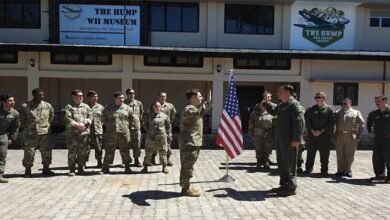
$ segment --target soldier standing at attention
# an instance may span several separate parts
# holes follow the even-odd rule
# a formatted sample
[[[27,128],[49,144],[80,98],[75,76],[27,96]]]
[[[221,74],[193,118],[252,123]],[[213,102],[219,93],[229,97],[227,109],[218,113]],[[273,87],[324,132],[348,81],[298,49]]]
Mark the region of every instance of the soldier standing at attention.
[[[297,182],[296,180],[297,176],[297,152],[302,139],[305,125],[304,116],[304,112],[303,112],[299,102],[293,98],[294,88],[290,85],[283,85],[278,88],[277,96],[281,103],[274,108],[268,103],[265,103],[267,111],[277,116],[275,123],[276,137],[276,145],[278,153],[278,163],[280,175],[280,187],[271,189],[272,192],[276,192],[280,196],[288,196],[296,194]]]
[[[157,95],[157,99],[161,104],[161,112],[165,113],[169,118],[171,123],[171,134],[172,132],[172,125],[174,121],[175,117],[175,116],[177,112],[173,104],[170,103],[166,101],[167,99],[167,93],[165,92],[159,92]],[[172,139],[168,141],[167,160],[168,161],[167,164],[168,166],[172,166],[173,164],[171,158],[172,153],[171,144]],[[156,164],[155,159],[156,154],[157,156],[157,152],[158,151],[154,152],[152,159],[152,163],[155,164]],[[151,109],[151,112],[153,112],[153,109]]]
[[[159,101],[156,101],[153,105],[153,111],[148,118],[144,120],[144,127],[147,132],[146,137],[145,151],[144,166],[145,166],[142,172],[147,173],[148,171],[148,166],[152,166],[151,159],[152,161],[152,156],[155,151],[158,151],[159,155],[160,161],[163,167],[162,172],[167,174],[169,172],[167,168],[167,157],[168,143],[172,140],[171,125],[169,118],[166,114],[161,111],[161,105]]]
[[[254,111],[251,113],[248,128],[249,134],[252,139],[255,146],[256,151],[257,167],[258,168],[270,169],[269,158],[272,151],[273,141],[273,132],[272,128],[273,116],[266,111],[264,105],[256,105],[259,109],[258,111]]]
[[[54,110],[50,103],[43,101],[44,97],[44,93],[42,89],[37,88],[32,91],[33,99],[26,103],[22,104],[20,112],[20,118],[21,126],[23,129],[23,146],[24,152],[23,165],[25,168],[25,176],[28,177],[32,176],[31,170],[34,160],[36,149],[40,148],[39,149],[41,153],[42,159],[43,168],[42,173],[45,175],[51,175],[55,174],[48,168],[52,162],[52,151],[49,134],[50,125],[54,117]]]
[[[306,110],[305,117],[306,125],[308,132],[308,145],[307,154],[306,169],[305,173],[308,174],[312,173],[315,160],[316,153],[318,150],[320,154],[321,170],[321,176],[325,177],[328,176],[328,167],[330,150],[331,140],[331,135],[333,131],[334,127],[334,112],[333,108],[325,103],[326,97],[326,93],[320,91],[315,94],[314,100],[315,99],[316,104]]]
[[[69,176],[75,176],[76,160],[78,167],[78,174],[83,176],[84,172],[84,166],[87,160],[88,153],[89,143],[90,126],[92,122],[92,110],[87,104],[83,103],[83,91],[76,89],[71,92],[72,99],[72,103],[65,106],[63,110],[65,115],[66,135],[66,141],[68,148],[68,154]]]
[[[125,104],[126,104],[130,107],[131,113],[133,116],[133,121],[131,121],[130,128],[130,134],[131,138],[130,142],[130,146],[133,150],[133,155],[135,163],[133,164],[137,167],[142,167],[141,162],[140,164],[139,158],[141,154],[141,147],[140,149],[141,141],[141,122],[143,115],[144,111],[143,104],[139,101],[135,99],[135,90],[133,89],[128,89],[126,90],[127,100],[125,100]],[[131,156],[129,162],[130,164],[131,162]]]
[[[369,113],[367,121],[367,129],[372,138],[373,142],[373,156],[372,158],[375,177],[371,178],[371,180],[385,180],[388,184],[390,181],[390,108],[387,103],[389,99],[385,96],[381,95],[375,97],[375,103],[378,109],[373,111]],[[387,177],[386,179],[385,165],[387,169]]]
[[[337,111],[335,117],[336,132],[335,137],[335,144],[337,159],[337,171],[336,176],[343,176],[352,177],[351,167],[354,160],[354,155],[357,148],[357,145],[361,138],[361,134],[363,130],[365,123],[360,111],[356,110],[352,108],[352,102],[350,98],[345,98],[342,102],[342,109]]]
[[[181,196],[199,197],[201,193],[197,190],[190,188],[190,180],[193,176],[194,166],[197,160],[199,155],[200,149],[203,143],[203,117],[205,113],[211,109],[211,91],[209,92],[207,102],[202,103],[203,98],[200,90],[196,89],[191,89],[186,92],[186,96],[188,104],[183,111],[181,115],[180,122],[179,144],[180,150],[181,169],[180,172],[180,186],[182,187]]]
[[[1,103],[0,108],[0,183],[8,183],[8,179],[3,177],[5,170],[6,159],[7,157],[8,146],[15,142],[17,137],[18,132],[20,123],[19,117],[19,113],[14,109],[15,101],[13,96],[7,95],[1,95],[0,98]]]
[[[124,95],[119,91],[113,93],[113,103],[109,105],[104,108],[103,113],[102,121],[106,128],[104,139],[105,143],[105,154],[103,166],[102,173],[105,174],[109,173],[109,165],[113,163],[116,149],[118,146],[122,159],[122,161],[125,166],[125,173],[129,174],[132,172],[130,168],[130,153],[129,148],[130,138],[130,134],[129,125],[134,121],[132,111],[128,105],[124,104]]]
[[[91,109],[92,109],[93,117],[92,116],[92,121],[90,133],[90,145],[94,147],[95,151],[95,158],[97,161],[97,168],[102,168],[102,164],[103,144],[103,131],[102,118],[102,114],[104,107],[100,104],[98,102],[98,95],[96,91],[92,90],[91,90],[87,92],[88,104]]]

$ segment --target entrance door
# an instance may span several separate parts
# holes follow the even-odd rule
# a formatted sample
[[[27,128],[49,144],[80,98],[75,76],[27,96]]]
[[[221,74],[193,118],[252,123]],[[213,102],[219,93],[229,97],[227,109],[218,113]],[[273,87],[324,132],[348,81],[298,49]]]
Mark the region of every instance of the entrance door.
[[[247,132],[248,131],[248,127],[249,117],[251,113],[253,110],[254,106],[262,100],[262,94],[264,91],[264,87],[262,86],[237,86],[237,94],[239,103],[241,119],[243,128],[243,132]]]

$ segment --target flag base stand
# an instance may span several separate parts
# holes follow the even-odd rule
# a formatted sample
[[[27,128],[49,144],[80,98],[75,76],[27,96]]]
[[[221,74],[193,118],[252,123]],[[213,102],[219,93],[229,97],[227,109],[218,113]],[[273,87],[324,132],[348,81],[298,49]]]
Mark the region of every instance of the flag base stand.
[[[220,182],[224,182],[229,183],[235,182],[235,179],[229,175],[224,175],[223,177],[219,179]]]

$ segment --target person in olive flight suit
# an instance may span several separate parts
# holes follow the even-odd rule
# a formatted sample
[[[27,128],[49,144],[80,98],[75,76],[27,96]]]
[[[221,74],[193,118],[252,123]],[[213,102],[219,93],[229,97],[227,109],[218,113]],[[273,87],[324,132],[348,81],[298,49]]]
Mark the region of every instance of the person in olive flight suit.
[[[268,112],[277,116],[275,123],[276,137],[276,146],[278,155],[278,161],[280,180],[280,187],[270,190],[277,193],[280,196],[288,196],[296,194],[297,184],[297,154],[298,148],[302,141],[305,124],[304,113],[299,102],[293,98],[294,88],[290,85],[283,85],[278,88],[277,96],[281,102],[274,109],[271,104],[267,102],[263,102]]]
[[[373,155],[372,159],[375,176],[370,180],[385,180],[388,184],[390,181],[390,108],[387,103],[388,103],[388,97],[381,95],[375,97],[375,103],[378,109],[373,111],[369,113],[367,121],[367,129],[372,138],[373,144]],[[387,170],[387,176],[386,178],[385,166]]]
[[[15,101],[13,96],[7,95],[1,95],[0,98],[1,105],[0,106],[0,183],[8,183],[8,179],[4,178],[3,176],[5,172],[5,168],[8,148],[8,146],[15,142],[16,140],[20,124],[19,113],[14,109]]]
[[[326,93],[320,91],[315,94],[314,100],[315,99],[316,104],[306,110],[305,117],[306,125],[308,132],[308,143],[307,152],[306,169],[305,173],[308,174],[312,173],[315,160],[316,153],[318,150],[320,154],[321,170],[321,175],[325,177],[328,176],[328,167],[330,150],[331,140],[331,135],[334,129],[334,111],[332,107],[326,104]]]

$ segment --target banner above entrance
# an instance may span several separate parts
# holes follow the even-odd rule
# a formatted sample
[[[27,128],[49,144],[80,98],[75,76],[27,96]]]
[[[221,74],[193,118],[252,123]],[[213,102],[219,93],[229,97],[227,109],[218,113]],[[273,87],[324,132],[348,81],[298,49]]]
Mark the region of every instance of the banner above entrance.
[[[140,6],[116,5],[95,5],[73,4],[59,4],[59,35],[61,44],[77,44],[100,45],[123,46],[135,46],[140,45],[140,27],[141,23],[140,18]]]
[[[355,26],[357,5],[353,3],[317,2],[297,2],[292,5],[290,45],[291,49],[325,50],[353,50],[355,45]]]

